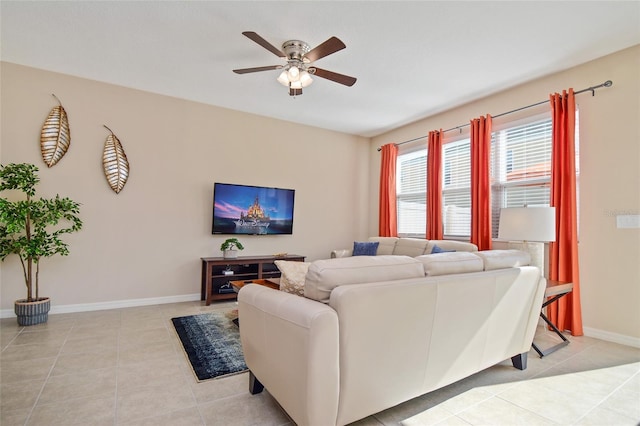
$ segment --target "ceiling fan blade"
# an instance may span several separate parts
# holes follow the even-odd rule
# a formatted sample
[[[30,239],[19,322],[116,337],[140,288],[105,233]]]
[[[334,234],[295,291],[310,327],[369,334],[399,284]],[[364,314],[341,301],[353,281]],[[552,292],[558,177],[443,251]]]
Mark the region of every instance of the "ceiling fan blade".
[[[320,68],[314,67],[315,71],[313,75],[333,81],[350,87],[354,85],[357,80],[356,78],[341,74],[326,70]]]
[[[283,68],[283,66],[281,65],[275,65],[273,66],[254,67],[252,68],[237,69],[233,70],[233,72],[239,74],[243,74],[257,72],[273,70]]]
[[[305,56],[305,58],[312,62],[336,52],[347,47],[341,40],[334,36],[333,36],[307,53]]]
[[[271,44],[259,35],[257,33],[250,31],[241,33],[259,45],[273,53],[277,56],[282,58],[286,58],[286,55],[282,51]]]
[[[302,90],[301,88],[299,89],[290,88],[289,91],[289,95],[292,96],[297,96],[302,95]]]

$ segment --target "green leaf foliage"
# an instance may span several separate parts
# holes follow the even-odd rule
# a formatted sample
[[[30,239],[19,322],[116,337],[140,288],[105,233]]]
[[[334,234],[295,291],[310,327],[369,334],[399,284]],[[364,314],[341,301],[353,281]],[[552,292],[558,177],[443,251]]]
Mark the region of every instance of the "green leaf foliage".
[[[35,186],[40,181],[37,173],[38,169],[35,165],[24,163],[20,164],[10,164],[6,166],[0,165],[0,191],[9,190],[19,190],[25,193],[29,197],[33,197],[35,194]]]
[[[23,163],[0,165],[0,191],[11,190],[18,190],[24,193],[26,199],[13,201],[0,197],[0,261],[12,254],[19,256],[23,268],[28,302],[39,298],[39,289],[38,276],[40,259],[58,254],[69,255],[68,245],[61,239],[61,235],[79,231],[82,227],[82,222],[79,216],[80,204],[68,198],[62,198],[58,195],[52,199],[34,198],[36,184],[40,181],[37,174],[38,169],[35,165]],[[35,286],[35,299],[33,294]]]

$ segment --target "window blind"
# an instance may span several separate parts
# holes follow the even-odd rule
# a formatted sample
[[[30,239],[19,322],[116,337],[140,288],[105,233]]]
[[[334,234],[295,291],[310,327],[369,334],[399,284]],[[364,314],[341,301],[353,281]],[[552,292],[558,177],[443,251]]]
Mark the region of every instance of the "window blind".
[[[444,237],[470,236],[471,200],[471,194],[470,190],[471,180],[470,139],[465,139],[444,144],[443,146],[443,215]]]
[[[551,166],[552,124],[550,117],[535,122],[521,125],[494,132],[492,136],[491,149],[492,214],[492,237],[497,238],[499,225],[500,209],[504,207],[541,206],[549,206]]]
[[[426,149],[406,154],[402,154],[398,156],[397,165],[397,195],[398,217],[398,234],[402,236],[424,236],[426,231],[426,196],[427,178],[426,169],[427,151]]]

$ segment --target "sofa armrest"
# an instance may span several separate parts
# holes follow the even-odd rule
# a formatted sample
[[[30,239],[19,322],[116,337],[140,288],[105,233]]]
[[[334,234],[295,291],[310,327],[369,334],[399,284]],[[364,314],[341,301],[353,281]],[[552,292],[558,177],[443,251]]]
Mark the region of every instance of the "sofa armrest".
[[[240,334],[246,365],[297,424],[336,424],[340,381],[339,373],[338,332],[338,317],[334,309],[322,303],[255,284],[248,284],[239,291],[238,300]]]
[[[352,250],[350,249],[336,249],[331,252],[331,258],[337,258],[348,257],[352,256]]]

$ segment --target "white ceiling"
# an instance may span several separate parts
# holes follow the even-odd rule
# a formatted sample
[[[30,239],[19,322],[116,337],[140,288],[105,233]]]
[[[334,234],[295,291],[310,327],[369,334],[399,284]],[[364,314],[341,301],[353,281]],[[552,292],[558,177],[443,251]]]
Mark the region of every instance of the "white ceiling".
[[[279,2],[263,1],[145,1],[71,1],[0,1],[1,60],[313,126],[370,137],[439,112],[640,43],[640,1],[496,1],[492,2],[396,1],[340,1]],[[348,48],[316,61],[319,67],[359,78],[352,88],[319,78],[295,99],[276,80],[279,70],[239,75],[231,69],[280,64],[284,62],[240,33],[253,30],[278,48],[288,39],[302,39],[313,47],[336,35]]]

